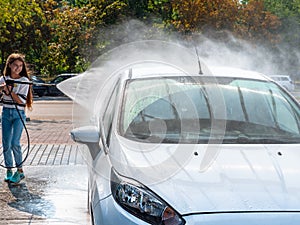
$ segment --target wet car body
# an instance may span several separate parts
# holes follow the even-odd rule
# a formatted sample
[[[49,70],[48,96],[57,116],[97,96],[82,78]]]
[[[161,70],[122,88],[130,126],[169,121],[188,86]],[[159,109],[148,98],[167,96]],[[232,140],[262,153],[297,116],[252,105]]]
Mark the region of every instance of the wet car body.
[[[295,86],[294,82],[289,75],[270,75],[269,77],[273,79],[275,81],[280,85],[285,88],[289,91],[291,92],[295,90]]]
[[[170,68],[167,73],[162,69],[151,66],[141,70],[133,68],[122,74],[108,85],[99,108],[95,110],[97,119],[94,125],[75,128],[70,134],[76,142],[87,144],[90,154],[89,193],[89,207],[94,224],[129,224],[202,225],[226,225],[255,224],[259,225],[300,224],[300,168],[299,164],[300,130],[300,109],[296,99],[265,76],[255,72],[229,68],[211,68],[213,74],[193,75],[186,75]]]

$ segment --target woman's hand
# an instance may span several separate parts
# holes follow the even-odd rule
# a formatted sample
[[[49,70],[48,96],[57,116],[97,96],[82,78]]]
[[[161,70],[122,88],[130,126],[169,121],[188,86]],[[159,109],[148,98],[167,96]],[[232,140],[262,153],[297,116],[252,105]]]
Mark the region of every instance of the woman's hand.
[[[7,84],[4,83],[0,84],[0,92],[3,92],[4,94],[4,88],[6,85]]]
[[[2,92],[6,95],[10,95],[10,94],[12,90],[12,86],[4,85],[2,90],[4,90]]]

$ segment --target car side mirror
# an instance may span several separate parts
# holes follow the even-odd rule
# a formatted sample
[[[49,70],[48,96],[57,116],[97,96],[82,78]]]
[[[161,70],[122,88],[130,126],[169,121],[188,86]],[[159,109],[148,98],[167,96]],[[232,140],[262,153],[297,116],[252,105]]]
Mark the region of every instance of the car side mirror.
[[[83,126],[85,127],[81,127],[73,129],[70,133],[72,139],[76,142],[84,144],[86,144],[88,147],[92,158],[94,161],[101,150],[100,145],[99,147],[100,134],[97,127],[95,126]]]
[[[85,144],[94,143],[99,143],[100,138],[100,134],[98,128],[95,126],[83,126],[85,127],[81,127],[73,129],[70,133],[72,139],[76,142]]]

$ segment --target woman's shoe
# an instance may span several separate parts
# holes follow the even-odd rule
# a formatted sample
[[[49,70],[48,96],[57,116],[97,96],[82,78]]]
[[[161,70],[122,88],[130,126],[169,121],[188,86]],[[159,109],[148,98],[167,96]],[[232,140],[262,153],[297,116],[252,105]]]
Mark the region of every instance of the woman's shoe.
[[[12,170],[7,170],[6,175],[6,177],[4,179],[5,182],[9,182],[13,175],[13,174]]]
[[[10,181],[12,183],[18,183],[23,179],[25,178],[24,173],[18,171],[17,170],[11,178]]]

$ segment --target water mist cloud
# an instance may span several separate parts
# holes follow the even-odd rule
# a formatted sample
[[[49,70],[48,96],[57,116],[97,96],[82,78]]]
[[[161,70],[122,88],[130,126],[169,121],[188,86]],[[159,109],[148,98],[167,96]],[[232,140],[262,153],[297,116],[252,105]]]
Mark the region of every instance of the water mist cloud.
[[[126,43],[151,39],[156,40],[168,41],[186,46],[191,49],[197,46],[200,56],[207,64],[219,66],[231,66],[243,69],[247,69],[257,71],[266,74],[288,74],[295,77],[300,76],[300,55],[299,48],[295,48],[294,43],[285,43],[271,44],[267,41],[264,43],[255,41],[251,42],[237,38],[228,31],[216,32],[211,32],[208,34],[193,33],[186,41],[185,37],[179,35],[178,33],[172,32],[165,33],[160,29],[154,26],[149,26],[138,20],[128,20],[130,21],[101,30],[99,38],[103,38],[106,40],[110,40],[112,49]],[[286,35],[293,35],[293,31],[298,33],[299,29],[295,29]]]
[[[196,42],[200,51],[200,55],[208,65],[221,66],[229,66],[243,69],[252,70],[263,73],[267,75],[274,74],[287,74],[295,77],[300,75],[300,53],[290,46],[286,45],[274,45],[272,48],[262,44],[256,43],[252,43],[236,38],[230,34],[228,34],[226,40],[219,40],[211,39],[205,36],[198,38]],[[298,64],[293,63],[298,62]]]
[[[99,112],[103,111],[103,107],[109,99],[108,92],[118,80],[120,73],[135,64],[153,62],[157,62],[169,65],[187,74],[199,74],[199,66],[195,49],[196,47],[200,56],[202,69],[205,74],[211,74],[209,66],[229,66],[243,69],[247,69],[269,74],[285,72],[286,67],[283,65],[290,65],[285,60],[290,58],[285,56],[286,47],[277,47],[276,51],[272,50],[265,46],[251,43],[237,39],[228,33],[225,40],[213,39],[203,35],[195,35],[191,41],[180,40],[177,35],[165,35],[161,33],[153,33],[153,37],[157,37],[161,40],[142,40],[147,36],[148,28],[139,22],[132,21],[120,30],[117,29],[112,32],[117,37],[111,41],[116,47],[105,53],[98,58],[87,71],[75,78],[72,78],[60,83],[58,87],[73,100],[74,104],[73,109],[73,123],[74,127],[94,125],[99,126]],[[218,146],[207,151],[206,158],[202,162],[204,168],[212,162],[218,154]],[[166,177],[155,177],[155,174],[150,174],[153,168],[149,168],[149,174],[150,178],[161,179],[167,178],[170,174],[166,173]],[[180,165],[169,163],[170,168],[175,171],[180,168]],[[299,53],[295,52],[294,55],[299,58]],[[171,38],[171,42],[163,41]],[[274,55],[274,51],[280,54]],[[123,42],[129,42],[124,44],[119,45]],[[172,157],[176,158],[174,154]]]
[[[192,76],[199,75],[200,68],[198,58],[194,48],[190,49],[174,43],[161,41],[140,41],[122,45],[104,54],[95,61],[90,69],[84,73],[74,78],[71,78],[59,84],[58,88],[73,99],[73,122],[74,128],[79,127],[98,126],[99,131],[104,127],[99,127],[99,121],[104,119],[101,116],[105,110],[111,96],[109,94],[124,72],[130,68],[137,65],[156,64],[164,65],[174,69],[176,71]],[[149,183],[161,181],[168,178],[181,169],[184,164],[192,157],[194,150],[192,146],[189,151],[183,150],[179,144],[177,148],[172,148],[172,153],[165,160],[158,164],[148,166],[146,169],[144,165],[140,167],[128,165],[123,165],[119,158],[110,153],[110,160],[116,168],[124,166],[128,169],[135,171],[140,175],[139,170],[150,170],[146,173]],[[199,165],[199,170],[203,170],[209,166],[215,158],[219,152],[218,143],[215,142],[213,146],[208,145],[207,152],[203,157],[203,161]],[[210,69],[206,66],[204,62],[201,62],[201,71],[207,75],[211,75]],[[139,149],[130,149],[130,151],[140,154],[147,154],[149,151],[144,152]],[[218,105],[224,105],[222,96],[219,96],[219,101]],[[181,123],[181,129],[187,129],[188,124]],[[219,109],[218,113],[225,112],[225,107]],[[211,126],[214,127],[214,121]],[[158,127],[156,123],[155,129]],[[86,154],[83,155],[88,158]]]

